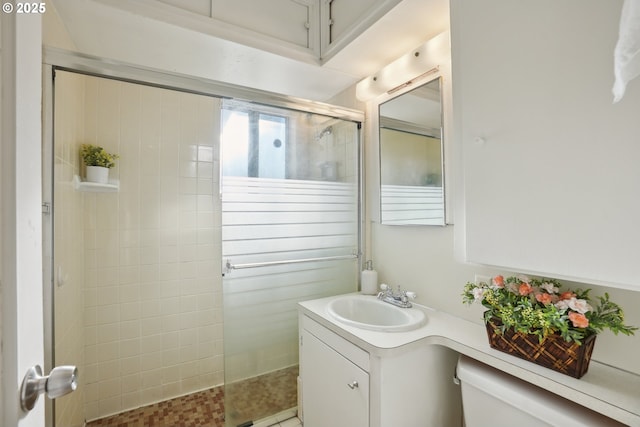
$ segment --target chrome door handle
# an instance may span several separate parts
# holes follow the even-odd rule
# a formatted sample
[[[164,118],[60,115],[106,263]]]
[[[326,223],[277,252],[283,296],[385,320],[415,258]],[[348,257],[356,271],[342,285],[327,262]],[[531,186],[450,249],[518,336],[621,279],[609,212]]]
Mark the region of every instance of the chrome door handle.
[[[351,389],[353,390],[359,387],[359,386],[358,382],[354,380],[352,383],[347,383],[347,386]]]
[[[43,376],[41,367],[37,365],[28,370],[23,380],[21,387],[21,407],[23,411],[27,412],[34,408],[36,402],[40,394],[45,392],[50,399],[54,399],[65,395],[77,389],[77,383],[78,371],[75,366],[61,366],[53,368],[48,376]]]

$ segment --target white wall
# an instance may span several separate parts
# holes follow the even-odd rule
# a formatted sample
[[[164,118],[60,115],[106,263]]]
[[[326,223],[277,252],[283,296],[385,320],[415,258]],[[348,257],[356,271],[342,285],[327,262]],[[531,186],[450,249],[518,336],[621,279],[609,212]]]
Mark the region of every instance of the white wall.
[[[77,48],[67,31],[66,27],[62,21],[58,12],[51,0],[45,0],[46,13],[42,15],[43,19],[43,43],[48,46],[71,50],[76,50]]]

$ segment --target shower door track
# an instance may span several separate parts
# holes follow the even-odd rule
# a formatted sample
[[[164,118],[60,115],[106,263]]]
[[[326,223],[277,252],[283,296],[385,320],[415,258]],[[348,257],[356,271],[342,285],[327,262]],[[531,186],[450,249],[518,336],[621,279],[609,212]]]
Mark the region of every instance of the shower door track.
[[[281,265],[314,262],[328,261],[352,259],[356,259],[360,256],[356,254],[349,254],[351,255],[346,255],[322,257],[291,260],[263,262],[252,263],[234,264],[229,260],[227,260],[225,266],[227,270],[242,269],[255,268],[260,267]]]
[[[288,96],[267,91],[180,73],[174,71],[159,69],[121,61],[48,46],[43,47],[43,63],[56,69],[118,80],[150,86],[213,97],[243,100],[247,102],[284,108],[318,114],[353,122],[362,123],[365,119],[364,111]]]

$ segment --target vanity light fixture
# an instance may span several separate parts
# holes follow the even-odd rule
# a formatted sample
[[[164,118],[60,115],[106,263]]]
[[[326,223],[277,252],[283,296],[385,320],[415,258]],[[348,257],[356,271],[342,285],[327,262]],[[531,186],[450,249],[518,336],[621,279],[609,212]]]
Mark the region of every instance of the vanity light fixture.
[[[393,88],[389,89],[386,93],[390,95],[402,89],[411,85],[416,81],[418,81],[422,79],[422,78],[435,73],[439,71],[439,66],[437,66],[418,76],[399,85]]]
[[[380,70],[374,75],[361,80],[356,87],[356,97],[361,101],[365,102],[385,93],[392,94],[420,80],[425,76],[438,72],[441,64],[449,62],[449,32],[447,31],[436,36],[387,65]]]

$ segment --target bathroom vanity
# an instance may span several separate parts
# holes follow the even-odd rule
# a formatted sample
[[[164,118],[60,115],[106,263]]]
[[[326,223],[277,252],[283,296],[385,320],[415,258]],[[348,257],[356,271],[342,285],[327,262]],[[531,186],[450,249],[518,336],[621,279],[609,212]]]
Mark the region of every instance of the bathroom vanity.
[[[348,426],[353,427],[439,425],[455,426],[460,425],[460,395],[451,380],[457,360],[457,353],[445,347],[434,345],[429,346],[409,343],[394,349],[379,349],[354,344],[306,315],[300,315],[300,361],[304,427]]]
[[[453,380],[458,355],[463,354],[618,421],[633,426],[640,426],[640,376],[592,361],[588,373],[580,379],[572,378],[489,348],[484,326],[420,305],[413,306],[426,313],[426,323],[412,330],[392,332],[363,329],[340,322],[328,312],[331,301],[352,296],[336,296],[299,303],[300,361],[299,414],[306,427],[324,427],[330,425],[412,427],[418,425],[461,426],[461,411],[460,392]]]

